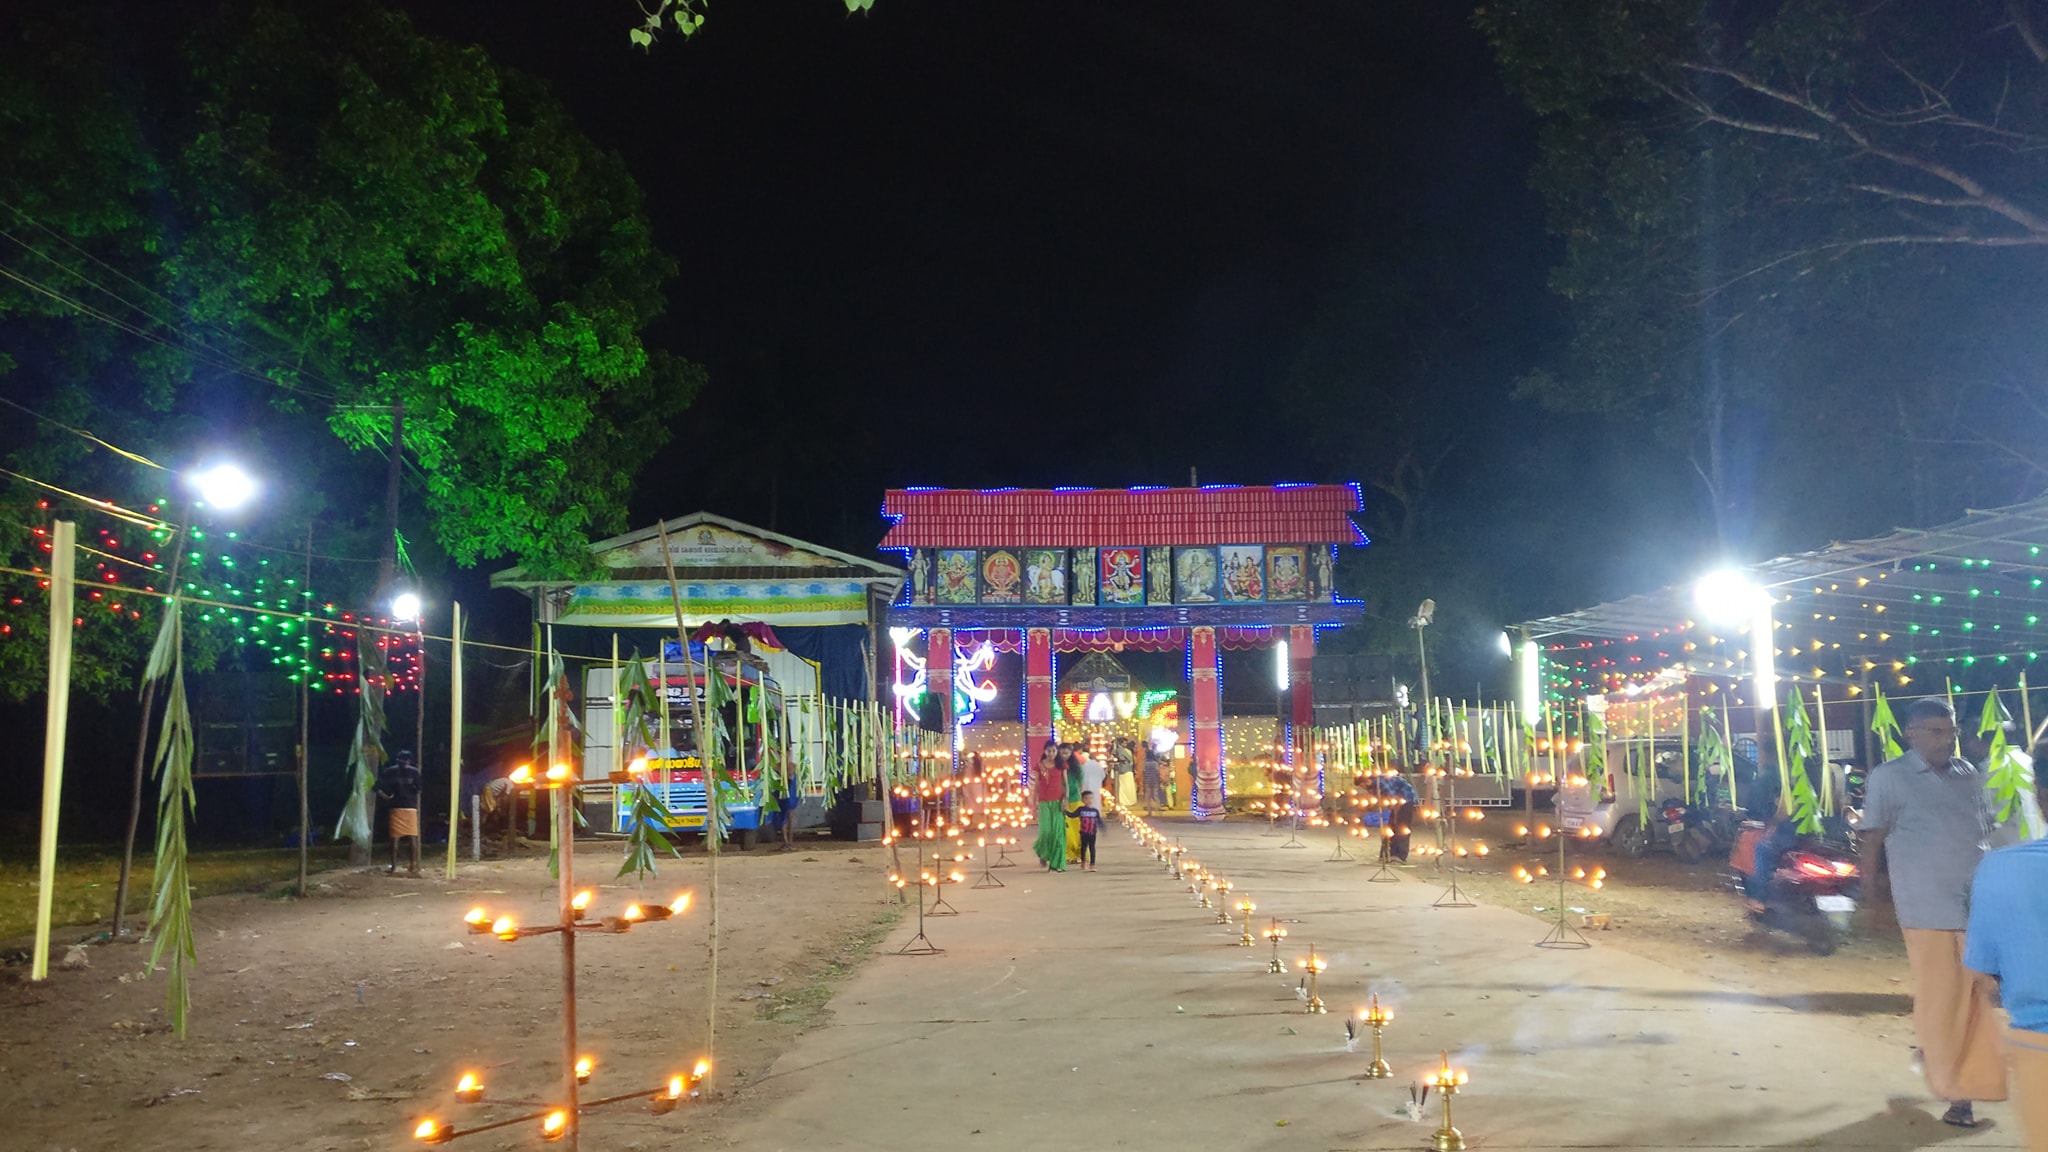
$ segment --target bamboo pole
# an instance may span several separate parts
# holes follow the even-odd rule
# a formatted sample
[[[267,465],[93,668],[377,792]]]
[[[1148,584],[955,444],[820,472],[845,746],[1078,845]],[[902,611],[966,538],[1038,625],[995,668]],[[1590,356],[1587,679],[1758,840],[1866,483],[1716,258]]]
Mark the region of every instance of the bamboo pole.
[[[310,520],[307,525],[304,561],[304,582],[301,588],[301,664],[298,676],[298,745],[296,761],[296,781],[299,809],[299,842],[296,896],[304,899],[308,889],[310,825],[309,785],[310,753],[310,707],[309,684],[310,677],[312,552],[313,528]]]
[[[706,793],[705,839],[709,861],[708,903],[708,937],[706,1051],[714,1072],[718,1067],[715,1055],[719,937],[718,890],[720,846],[719,798],[711,752],[714,745],[711,730],[706,724],[705,708],[711,677],[719,674],[707,643],[705,693],[694,691],[694,659],[690,652],[688,632],[664,522],[656,522],[685,669],[685,677],[696,730],[696,740]]]
[[[38,869],[37,909],[31,979],[38,982],[48,978],[62,777],[68,726],[68,708],[73,644],[76,548],[75,521],[60,520],[53,522],[51,566],[44,771]]]
[[[450,815],[446,867],[446,879],[456,879],[460,816],[464,674],[462,637],[464,625],[461,607],[459,602],[452,604],[450,683],[450,746],[449,757]]]

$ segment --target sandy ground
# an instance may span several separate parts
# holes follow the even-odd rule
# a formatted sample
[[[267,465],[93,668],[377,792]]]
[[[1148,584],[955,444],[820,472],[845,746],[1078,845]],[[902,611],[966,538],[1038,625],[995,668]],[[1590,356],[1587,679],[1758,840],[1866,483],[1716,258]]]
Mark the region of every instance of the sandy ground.
[[[144,955],[136,944],[92,946],[89,966],[32,986],[19,966],[0,978],[0,1100],[9,1122],[0,1147],[23,1152],[155,1149],[380,1149],[409,1147],[413,1119],[427,1111],[449,1116],[447,1091],[462,1070],[482,1069],[494,1095],[544,1096],[559,1073],[559,950],[551,936],[506,943],[464,932],[461,914],[480,902],[533,922],[547,917],[554,891],[542,858],[463,864],[456,881],[328,872],[305,902],[250,893],[204,899],[195,905],[200,957],[189,1038],[168,1034],[162,978],[140,979]],[[830,992],[899,913],[887,894],[883,854],[873,846],[810,841],[791,854],[726,852],[721,861],[721,982],[715,1102],[694,1114],[657,1118],[624,1104],[588,1120],[585,1148],[664,1147],[711,1114],[825,1013]],[[685,920],[579,940],[582,1036],[601,1067],[592,1089],[617,1092],[653,1086],[701,1053],[706,1019],[706,857],[666,861],[647,893],[666,901],[681,887],[698,891],[697,905]],[[578,874],[614,912],[635,895],[630,882],[610,883],[619,861],[615,846],[579,846]],[[464,1140],[464,1148],[526,1147],[538,1139],[523,1126]]]
[[[1106,832],[1100,873],[1053,876],[1019,869],[1005,889],[952,894],[963,915],[927,924],[944,955],[892,956],[915,929],[902,923],[834,999],[832,1020],[805,1035],[698,1134],[714,1145],[748,1149],[873,1150],[1045,1147],[1291,1149],[1422,1148],[1441,1118],[1435,1098],[1414,1118],[1401,1107],[1442,1051],[1472,1074],[1456,1118],[1472,1148],[1800,1149],[2019,1148],[2010,1108],[1985,1104],[1980,1131],[1946,1129],[1907,1063],[1908,1030],[1890,974],[1902,970],[1879,943],[1827,960],[1789,955],[1779,941],[1749,938],[1731,898],[1704,891],[1685,897],[1577,889],[1621,922],[1582,951],[1541,951],[1542,919],[1501,905],[1434,908],[1442,888],[1416,872],[1376,885],[1363,861],[1326,861],[1331,841],[1288,851],[1254,824],[1170,825],[1196,855],[1290,927],[1286,958],[1299,959],[1312,939],[1331,966],[1320,987],[1333,1015],[1305,1015],[1296,972],[1267,975],[1265,946],[1244,949],[1120,830]],[[1368,1054],[1345,1050],[1342,1017],[1376,991],[1396,1013],[1387,1041],[1394,1078],[1361,1082]],[[1680,927],[1683,911],[1712,899],[1717,926]],[[1693,956],[1681,955],[1686,934],[1700,939]],[[1524,906],[1529,890],[1499,886]]]

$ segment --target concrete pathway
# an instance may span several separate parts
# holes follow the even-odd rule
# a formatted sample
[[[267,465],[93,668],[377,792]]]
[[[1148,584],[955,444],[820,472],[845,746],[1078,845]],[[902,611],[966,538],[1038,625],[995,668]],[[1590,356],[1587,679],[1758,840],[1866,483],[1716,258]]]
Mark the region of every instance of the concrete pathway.
[[[962,915],[925,921],[943,956],[891,956],[916,930],[913,916],[833,1001],[831,1023],[805,1037],[731,1107],[718,1125],[734,1147],[799,1150],[1148,1149],[1411,1149],[1425,1146],[1440,1117],[1434,1096],[1421,1124],[1398,1114],[1414,1083],[1445,1049],[1472,1077],[1454,1107],[1471,1148],[1800,1149],[2021,1148],[2009,1106],[1980,1107],[1989,1129],[1966,1133],[1939,1124],[1907,1062],[1907,1024],[1891,1015],[1863,1017],[1793,1007],[1704,981],[1608,946],[1573,952],[1535,949],[1543,924],[1500,907],[1432,908],[1442,889],[1418,870],[1397,883],[1366,883],[1370,865],[1327,861],[1329,838],[1289,851],[1255,824],[1161,824],[1207,864],[1287,925],[1290,964],[1312,940],[1331,962],[1321,987],[1331,1015],[1305,1015],[1294,991],[1299,977],[1267,975],[1268,947],[1240,948],[1118,825],[1104,828],[1101,872],[1044,875],[1031,859],[999,873],[1005,889],[948,891]],[[1346,1053],[1342,1021],[1373,990],[1397,1014],[1386,1038],[1394,1079],[1361,1083],[1370,1052]]]

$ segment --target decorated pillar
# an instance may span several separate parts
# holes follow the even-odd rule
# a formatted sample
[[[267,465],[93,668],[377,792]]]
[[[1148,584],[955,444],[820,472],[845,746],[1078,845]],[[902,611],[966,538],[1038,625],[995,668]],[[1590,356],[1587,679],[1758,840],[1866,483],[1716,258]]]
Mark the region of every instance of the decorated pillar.
[[[1196,626],[1189,631],[1190,674],[1193,709],[1193,749],[1194,793],[1191,798],[1190,811],[1197,819],[1219,819],[1223,817],[1225,796],[1223,778],[1219,670],[1216,629],[1209,626]]]
[[[1049,628],[1028,628],[1025,633],[1025,743],[1020,762],[1026,780],[1036,768],[1039,748],[1053,737],[1052,707],[1053,691],[1053,654]]]
[[[1312,673],[1315,638],[1314,626],[1309,625],[1294,625],[1289,627],[1289,688],[1291,696],[1290,727],[1290,751],[1297,769],[1306,774],[1314,774],[1315,786],[1320,791],[1324,786],[1317,764],[1315,751],[1310,742],[1310,731],[1314,725]]]
[[[927,691],[934,694],[946,747],[951,751],[954,741],[954,647],[953,632],[951,628],[935,627],[927,632]],[[916,768],[920,777],[926,775],[932,766],[921,762]]]

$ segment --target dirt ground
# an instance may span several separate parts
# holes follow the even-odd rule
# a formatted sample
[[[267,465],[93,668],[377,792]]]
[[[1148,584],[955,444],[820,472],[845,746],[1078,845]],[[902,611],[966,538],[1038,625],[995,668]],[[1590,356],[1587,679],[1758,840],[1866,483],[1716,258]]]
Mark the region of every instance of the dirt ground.
[[[1637,860],[1622,859],[1603,844],[1569,842],[1566,851],[1567,870],[1606,868],[1607,877],[1599,890],[1574,881],[1563,885],[1563,904],[1573,925],[1584,923],[1576,909],[1610,915],[1609,929],[1589,932],[1599,944],[1623,949],[1691,973],[1795,1004],[1814,995],[1854,999],[1860,1015],[1906,1014],[1910,1011],[1903,942],[1890,918],[1859,911],[1853,932],[1831,957],[1814,956],[1803,943],[1783,934],[1758,930],[1747,921],[1740,899],[1724,887],[1725,863],[1716,860],[1687,866],[1668,853],[1652,852]],[[1458,836],[1469,852],[1482,843],[1490,850],[1484,858],[1467,854],[1458,877],[1460,888],[1474,900],[1522,911],[1542,921],[1554,921],[1559,904],[1556,841],[1543,841],[1540,848],[1508,848],[1528,821],[1518,813],[1491,812],[1484,820],[1462,822]],[[1448,873],[1417,853],[1410,874],[1448,885]],[[1526,885],[1512,876],[1518,865],[1535,875],[1540,866],[1551,873]],[[1326,829],[1311,842],[1328,852],[1333,839]]]
[[[195,904],[199,954],[189,1037],[169,1034],[162,976],[141,978],[145,953],[135,944],[92,945],[87,968],[53,971],[52,980],[35,986],[20,965],[0,973],[0,1095],[11,1125],[0,1146],[29,1152],[128,1149],[291,1149],[303,1151],[408,1147],[413,1123],[426,1112],[466,1122],[486,1114],[452,1110],[448,1091],[463,1070],[480,1070],[494,1098],[546,1098],[558,1073],[559,946],[551,935],[507,943],[465,932],[462,913],[478,904],[534,924],[551,916],[553,887],[541,856],[462,864],[457,880],[329,872],[305,901],[256,892],[207,898]],[[720,861],[721,933],[717,1062],[706,1110],[714,1114],[823,1013],[832,989],[897,917],[882,852],[873,846],[807,840],[793,853],[727,851]],[[706,1016],[707,858],[700,853],[664,864],[646,894],[664,901],[686,887],[698,894],[689,916],[622,935],[585,935],[578,940],[581,1035],[599,1065],[591,1095],[653,1087],[702,1054]],[[629,1149],[673,1144],[713,1118],[683,1111],[662,1119],[624,1103],[586,1119],[586,1146]],[[630,881],[611,881],[620,859],[615,845],[578,845],[577,878],[597,890],[596,911],[617,911],[637,895]],[[465,1147],[513,1148],[536,1142],[523,1124],[463,1142]]]

